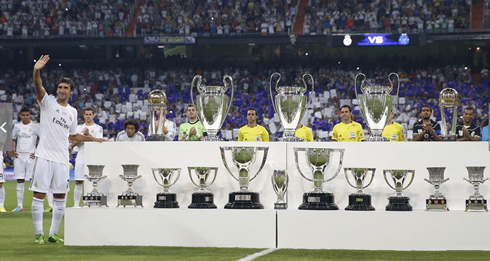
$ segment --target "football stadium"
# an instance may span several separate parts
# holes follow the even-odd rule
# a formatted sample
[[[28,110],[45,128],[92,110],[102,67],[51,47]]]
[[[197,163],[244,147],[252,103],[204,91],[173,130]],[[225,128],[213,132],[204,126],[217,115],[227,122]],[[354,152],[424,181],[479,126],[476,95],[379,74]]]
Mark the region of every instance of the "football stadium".
[[[125,260],[490,260],[488,213],[490,152],[489,133],[490,1],[486,0],[158,0],[68,0],[64,1],[4,0],[0,4],[0,143],[3,166],[0,176],[0,260],[68,259]]]

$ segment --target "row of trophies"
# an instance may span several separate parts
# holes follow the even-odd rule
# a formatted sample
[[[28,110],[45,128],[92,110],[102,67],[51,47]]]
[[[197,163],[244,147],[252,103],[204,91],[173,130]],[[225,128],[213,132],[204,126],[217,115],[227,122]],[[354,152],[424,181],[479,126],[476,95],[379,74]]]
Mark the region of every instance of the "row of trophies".
[[[313,182],[314,190],[304,193],[302,203],[298,209],[311,210],[338,210],[333,193],[324,191],[324,184],[334,179],[341,172],[344,149],[314,148],[294,148],[295,161],[297,169],[301,176],[307,180]],[[265,207],[260,203],[259,192],[249,191],[249,183],[260,173],[266,162],[269,147],[220,147],[223,164],[232,177],[238,181],[240,190],[229,193],[229,202],[225,205],[224,209],[262,209]],[[349,195],[349,205],[344,209],[364,211],[375,210],[371,203],[371,195],[364,193],[363,189],[369,186],[374,178],[376,168],[344,168],[344,172],[349,185],[358,191]],[[218,208],[214,203],[214,195],[205,188],[215,183],[218,167],[188,167],[189,175],[193,184],[200,188],[192,194],[192,202],[187,208]],[[401,193],[410,186],[414,178],[415,170],[383,170],[385,182],[397,193],[389,198],[389,203],[385,209],[389,211],[411,211],[412,207],[409,203],[409,198]],[[163,192],[157,194],[154,208],[179,208],[176,194],[168,190],[180,177],[181,168],[152,168],[153,175],[157,183],[163,187]],[[439,186],[450,178],[444,179],[444,173],[445,167],[428,167],[429,179],[424,179],[435,187],[435,191],[426,201],[426,210],[439,209],[449,211],[446,198],[439,191]],[[123,194],[118,196],[118,207],[127,205],[142,206],[142,195],[138,194],[132,187],[134,181],[143,176],[137,174],[138,165],[122,165],[124,174],[119,176],[128,183],[128,188]],[[485,182],[483,166],[466,167],[469,173],[469,179],[464,178],[474,186],[475,191],[466,202],[466,209],[488,211],[487,202],[479,192],[479,185]],[[97,183],[107,177],[102,175],[104,165],[88,165],[90,175],[84,175],[93,185],[94,189],[83,197],[84,205],[89,206],[95,205],[102,206],[107,206],[107,197],[99,192],[97,188]],[[285,197],[289,182],[289,177],[286,170],[274,170],[271,179],[273,188],[278,197],[274,209],[287,209],[287,201]],[[327,179],[325,173],[336,153],[339,157],[338,167],[333,176]],[[310,176],[304,175],[299,163],[299,154],[305,155],[307,164],[312,172]],[[251,177],[250,173],[251,167],[256,161],[258,150],[263,152],[262,161],[256,173]],[[227,162],[227,151],[231,152],[232,160],[238,171],[238,176],[232,172]],[[353,177],[354,184],[350,182],[349,176]],[[390,177],[393,181],[393,185],[389,183]],[[370,180],[366,185],[365,179]],[[404,182],[410,180],[406,186]]]

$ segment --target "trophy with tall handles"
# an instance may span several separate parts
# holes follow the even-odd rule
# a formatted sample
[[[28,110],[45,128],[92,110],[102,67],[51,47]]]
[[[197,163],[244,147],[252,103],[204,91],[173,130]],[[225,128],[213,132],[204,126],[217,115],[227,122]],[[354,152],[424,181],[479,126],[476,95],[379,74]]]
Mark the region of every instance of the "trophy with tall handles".
[[[348,183],[353,188],[357,189],[357,192],[349,195],[349,205],[344,209],[347,210],[370,211],[375,209],[371,204],[371,195],[364,193],[362,190],[367,187],[372,183],[376,168],[344,168],[345,175]],[[369,180],[369,184],[365,185],[365,180],[369,173],[371,177]],[[350,182],[349,176],[352,176],[355,182],[354,185]]]
[[[224,209],[263,209],[264,207],[260,202],[259,192],[253,192],[249,190],[249,184],[260,172],[264,166],[267,158],[269,147],[220,147],[223,164],[232,177],[239,182],[240,189],[241,190],[229,193],[229,202],[225,205]],[[257,157],[258,151],[263,151],[262,161],[256,174],[251,178],[250,171],[251,167],[255,162]],[[232,156],[232,160],[238,171],[238,177],[233,174],[228,165],[226,157],[226,151],[231,151]]]
[[[467,166],[468,174],[469,179],[462,178],[472,184],[475,190],[474,194],[469,197],[466,201],[466,206],[465,211],[470,210],[484,210],[488,212],[487,201],[479,191],[479,186],[490,178],[484,178],[484,172],[485,166]]]
[[[179,205],[176,199],[176,194],[169,191],[169,187],[175,184],[178,179],[179,179],[181,170],[180,168],[152,168],[152,171],[154,178],[159,185],[163,187],[163,192],[157,194],[155,203],[153,208],[179,208]]]
[[[123,169],[123,175],[118,175],[128,183],[128,188],[122,195],[118,195],[118,208],[121,204],[124,208],[126,205],[132,205],[136,207],[139,206],[143,207],[142,199],[142,195],[139,195],[132,187],[134,181],[142,177],[142,176],[137,174],[137,170],[139,165],[129,164],[122,165]]]
[[[196,109],[199,118],[208,135],[204,140],[207,141],[218,141],[222,140],[216,136],[221,127],[227,115],[233,101],[234,89],[233,80],[231,76],[227,75],[223,76],[223,82],[224,86],[207,86],[201,85],[202,79],[201,75],[195,75],[191,84],[191,101]],[[195,85],[199,92],[196,96],[196,101],[194,104],[193,91]],[[230,98],[225,94],[230,84],[231,88],[231,96]]]
[[[189,175],[191,180],[193,184],[199,187],[199,190],[192,194],[192,203],[187,207],[190,208],[210,209],[214,209],[218,207],[214,204],[214,195],[209,191],[206,188],[214,183],[217,175],[218,167],[188,167]],[[195,182],[193,177],[196,177],[197,182]]]
[[[295,134],[296,129],[302,119],[307,107],[311,102],[311,94],[308,103],[305,95],[304,94],[307,90],[306,76],[310,78],[312,83],[312,93],[314,90],[314,82],[313,77],[309,74],[304,74],[302,77],[304,87],[288,86],[278,86],[281,79],[281,74],[276,72],[270,76],[270,94],[273,107],[278,116],[284,131],[283,137],[279,138],[279,141],[291,142],[304,141],[304,139],[296,137]],[[279,76],[275,84],[275,88],[278,93],[274,98],[272,94],[273,79],[275,75]]]
[[[358,73],[355,78],[355,91],[361,113],[371,132],[371,136],[366,140],[372,142],[386,141],[390,140],[382,136],[383,129],[389,121],[391,116],[391,111],[393,102],[393,98],[397,99],[400,85],[398,73],[389,73],[388,79],[390,82],[389,86],[376,85],[368,86],[364,86],[364,83],[367,77],[362,73]],[[397,90],[394,98],[391,94],[395,83],[391,80],[392,76],[396,76]],[[360,89],[363,94],[361,97],[357,91],[357,83],[360,76],[364,77],[361,82]]]
[[[384,170],[383,172],[385,181],[391,188],[395,190],[395,195],[389,197],[389,203],[386,207],[386,211],[412,211],[413,209],[409,202],[410,198],[402,194],[402,191],[409,187],[414,179],[414,175],[415,171],[413,170]],[[412,176],[408,185],[404,186],[405,181],[409,172]],[[388,180],[387,175],[388,173],[394,182],[393,187]]]
[[[167,99],[166,95],[163,91],[159,90],[154,90],[149,93],[148,98],[149,117],[150,125],[148,130],[148,134],[147,141],[165,141],[165,136],[163,132],[163,126],[164,122],[163,120],[159,120],[157,125],[155,116],[158,115],[158,119],[162,119],[165,115],[165,111],[167,108]]]
[[[277,200],[273,207],[276,209],[287,209],[287,201],[285,197],[288,186],[289,181],[289,177],[286,170],[274,170],[272,175],[271,178],[273,189],[277,195]]]
[[[86,206],[107,206],[107,196],[99,192],[98,187],[98,182],[108,177],[103,175],[103,171],[104,165],[87,165],[89,170],[89,174],[84,177],[93,184],[93,190],[85,195],[83,198],[83,205]]]
[[[457,109],[460,104],[459,99],[459,94],[455,89],[451,88],[444,88],[440,93],[439,100],[439,104],[441,115],[441,135],[443,141],[456,141],[457,139],[456,129],[458,114]],[[449,135],[445,115],[445,108],[453,108],[453,115],[451,132]]]
[[[424,178],[425,181],[433,185],[434,185],[435,191],[434,193],[430,195],[429,199],[426,199],[426,211],[436,209],[449,211],[449,208],[447,206],[447,201],[445,197],[439,190],[441,184],[449,180],[449,178],[444,179],[444,175],[445,167],[427,167],[429,174],[429,179]]]
[[[296,167],[301,176],[307,180],[313,182],[314,188],[312,191],[303,194],[303,202],[298,208],[302,210],[339,210],[338,206],[334,203],[334,194],[323,190],[324,183],[328,182],[334,179],[341,171],[344,151],[344,149],[314,148],[294,148]],[[325,173],[329,167],[333,160],[333,156],[336,151],[340,154],[337,170],[334,175],[326,180]],[[299,153],[301,151],[305,152],[306,161],[312,173],[312,178],[307,177],[300,168]]]

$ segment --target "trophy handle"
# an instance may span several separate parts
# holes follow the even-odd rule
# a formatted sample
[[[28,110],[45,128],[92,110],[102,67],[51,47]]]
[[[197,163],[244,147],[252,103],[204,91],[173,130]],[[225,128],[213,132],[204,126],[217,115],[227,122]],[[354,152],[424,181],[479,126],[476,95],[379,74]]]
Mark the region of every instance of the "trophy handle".
[[[196,169],[196,167],[188,167],[189,176],[191,180],[191,182],[195,185],[199,187],[201,185],[196,184],[193,179],[192,176],[191,170],[194,169]]]
[[[228,75],[225,75],[223,78],[223,82],[224,86],[222,89],[222,94],[224,94],[228,88],[228,86],[226,80],[227,79],[230,81],[231,85],[231,95],[230,99],[226,108],[226,114],[228,114],[232,104],[234,96],[234,86],[232,77]],[[224,121],[225,121],[226,117],[222,117],[221,125],[219,126],[222,126]]]
[[[313,94],[314,90],[314,80],[311,74],[305,74],[302,76],[302,80],[303,82],[305,87],[303,91],[302,92],[303,95],[307,90],[307,84],[304,77],[309,76],[312,82],[312,89],[311,91]],[[312,102],[312,94],[310,94],[309,97],[309,101],[306,106],[307,108]]]
[[[360,73],[356,75],[354,83],[354,87],[357,101],[358,101],[358,104],[361,111],[362,115],[365,115],[364,108],[365,107],[360,105],[362,104],[359,98],[358,92],[357,91],[357,87],[358,77],[360,76],[364,77],[363,78],[360,85],[360,89],[364,94],[364,88],[363,86],[366,79],[366,78],[365,74],[361,73]]]
[[[198,110],[198,109],[194,101],[193,93],[193,89],[196,82],[197,80],[197,84],[196,86],[199,91],[202,92],[203,88],[201,87],[202,77],[199,75],[195,75],[191,83],[190,92],[190,96],[192,105],[193,105],[197,112]],[[201,121],[203,119],[200,119],[200,113],[197,113],[197,117],[198,116]]]
[[[372,182],[374,178],[375,172],[376,169],[374,168],[370,169],[372,168],[369,168],[368,171],[372,171],[372,176],[370,181],[367,185],[363,187],[363,189],[368,187]]]
[[[207,187],[213,184],[214,183],[217,176],[218,167],[212,167],[209,169],[214,170],[214,177],[212,181],[209,185],[205,186],[206,187]]]
[[[177,171],[177,176],[174,181],[174,182],[168,185],[169,187],[175,184],[178,180],[180,176],[181,169],[179,168],[173,168],[170,170],[175,171]]]
[[[298,171],[302,177],[309,181],[312,181],[313,183],[313,179],[311,179],[305,176],[301,170],[301,169],[298,162],[299,157],[298,156],[298,152],[301,151],[305,151],[305,157],[306,155],[306,148],[294,148],[295,160],[296,166]]]
[[[278,86],[279,83],[281,78],[281,74],[277,72],[276,72],[272,74],[270,78],[270,89],[269,91],[273,107],[275,111],[277,111],[276,106],[274,102],[274,99],[272,95],[272,82],[274,75],[278,75],[279,77],[277,81],[276,80],[276,84],[275,88],[278,93],[279,93]]]
[[[391,188],[394,190],[396,190],[389,182],[386,176],[387,170],[384,170],[383,172],[384,178],[386,182],[389,186]]]
[[[157,183],[158,184],[163,187],[164,186],[163,182],[163,180],[161,184],[160,182],[156,175],[155,176],[155,172],[152,170],[153,175],[155,180]]]
[[[344,171],[346,179],[348,183],[352,188],[356,188],[356,187],[352,185],[349,179],[347,172],[349,170],[351,170],[351,168],[344,168]]]
[[[344,149],[330,149],[330,154],[337,151],[338,152],[340,152],[340,160],[338,168],[336,171],[336,173],[329,179],[324,181],[327,182],[328,182],[334,179],[340,172],[342,168],[342,164],[343,160]]]
[[[396,95],[398,98],[400,84],[399,77],[400,76],[396,73],[393,72],[389,74],[388,78],[391,84],[390,88],[388,93],[391,93],[392,89],[393,89],[394,85],[391,79],[391,76],[394,75],[396,76],[397,80],[397,90]]]
[[[231,150],[231,147],[220,147],[221,155],[223,163],[226,169],[235,180],[239,181],[240,180],[236,177],[234,175],[229,168],[226,160],[225,154],[225,150]]]
[[[264,151],[263,160],[260,167],[258,171],[250,180],[251,181],[260,173],[265,164],[268,154],[269,147],[258,147],[257,150],[262,150]]]
[[[414,172],[416,171],[412,171],[412,173],[411,171],[412,177],[408,185],[403,188],[403,190],[404,190],[410,186],[413,181],[414,177]]]
[[[433,185],[433,183],[429,180],[426,178],[424,178],[425,181]],[[444,183],[447,179],[443,181]]]
[[[441,182],[441,184],[449,180],[449,178],[447,178]]]
[[[448,135],[447,125],[445,115],[445,107],[439,104],[440,111],[441,115],[441,134],[443,137]]]

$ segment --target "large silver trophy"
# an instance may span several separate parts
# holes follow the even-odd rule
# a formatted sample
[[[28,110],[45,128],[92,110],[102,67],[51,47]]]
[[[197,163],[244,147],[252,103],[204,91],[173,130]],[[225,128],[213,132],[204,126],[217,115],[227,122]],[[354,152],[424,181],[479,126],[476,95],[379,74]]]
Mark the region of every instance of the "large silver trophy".
[[[484,172],[485,166],[470,166],[467,167],[469,179],[463,178],[474,186],[475,193],[466,200],[466,206],[465,211],[470,210],[484,210],[488,212],[487,201],[479,191],[479,186],[490,178],[484,178]]]
[[[270,76],[270,94],[273,107],[278,116],[284,131],[283,137],[279,138],[279,141],[293,142],[300,141],[304,141],[304,139],[295,136],[295,132],[308,106],[311,102],[311,94],[308,103],[305,95],[304,94],[307,90],[307,84],[305,79],[308,75],[311,80],[312,86],[312,93],[314,90],[314,82],[313,77],[309,74],[304,74],[302,77],[304,87],[288,86],[278,86],[281,79],[281,74],[276,72]],[[272,94],[273,79],[275,75],[279,76],[274,87],[278,93],[274,98]]]
[[[218,207],[214,203],[214,195],[209,191],[206,188],[214,183],[217,175],[218,167],[188,167],[189,175],[191,180],[193,184],[199,187],[199,190],[192,194],[192,203],[187,208],[196,208],[207,209],[209,208],[214,209]],[[197,182],[195,182],[193,177],[196,177]]]
[[[223,164],[232,177],[238,181],[241,190],[229,193],[229,202],[225,205],[224,209],[262,209],[264,208],[260,201],[259,193],[250,191],[249,188],[249,184],[260,172],[264,166],[267,158],[269,147],[220,147]],[[250,178],[250,171],[251,167],[255,162],[257,157],[258,151],[263,151],[262,161],[258,170],[257,173]],[[226,151],[231,151],[232,156],[232,160],[238,171],[238,177],[233,174],[228,165],[227,160]]]
[[[357,189],[357,192],[349,195],[349,205],[344,209],[347,210],[367,211],[376,210],[371,204],[371,195],[364,193],[363,189],[367,187],[372,183],[374,176],[376,168],[344,168],[345,175],[348,183],[353,188]],[[366,186],[364,181],[368,175],[369,172],[371,176],[368,183]],[[352,176],[355,182],[354,185],[350,182],[349,176]]]
[[[276,209],[287,209],[287,204],[286,193],[288,186],[289,181],[289,177],[286,170],[274,170],[272,175],[271,178],[273,189],[277,195],[277,201],[274,205],[275,210]]]
[[[383,172],[385,181],[391,188],[395,190],[395,195],[389,197],[389,203],[386,207],[386,211],[412,211],[413,209],[409,202],[410,198],[402,194],[402,191],[409,187],[413,181],[414,177],[415,170],[384,170]],[[411,174],[411,178],[409,183],[405,187],[404,184],[406,179],[409,173]],[[387,174],[389,174],[394,183],[393,187],[390,183],[387,178]]]
[[[85,195],[83,198],[83,206],[107,206],[107,196],[99,192],[98,187],[98,182],[108,177],[106,176],[102,176],[103,172],[104,165],[87,165],[89,170],[89,174],[84,177],[93,184],[93,190]]]
[[[165,112],[167,108],[167,99],[166,95],[163,91],[159,90],[154,90],[149,93],[148,98],[149,117],[150,125],[149,127],[147,141],[165,141],[165,136],[163,132],[163,128],[164,120],[162,120],[165,116]],[[157,125],[155,116],[158,115],[158,125]]]
[[[445,197],[439,190],[441,184],[449,180],[449,178],[444,179],[444,175],[445,167],[427,167],[429,174],[429,179],[424,178],[424,180],[433,185],[434,185],[435,191],[434,193],[430,195],[429,199],[426,199],[426,210],[432,210],[437,209],[449,211],[449,209],[447,206],[447,201]]]
[[[134,181],[142,177],[142,176],[137,174],[137,170],[139,165],[129,164],[122,165],[123,169],[123,175],[118,175],[128,183],[128,188],[122,195],[118,195],[118,203],[117,208],[121,205],[125,207],[127,205],[132,205],[136,207],[139,206],[143,207],[142,200],[142,195],[139,195],[132,187]]]
[[[169,187],[175,184],[178,179],[179,179],[181,170],[180,168],[152,168],[152,171],[154,178],[159,185],[163,187],[163,192],[157,194],[155,203],[153,208],[179,208],[179,205],[176,199],[176,194],[169,191]]]
[[[334,179],[341,171],[344,151],[344,149],[314,148],[294,148],[296,167],[301,176],[307,180],[313,182],[314,188],[312,191],[303,194],[303,202],[299,207],[299,209],[306,210],[339,210],[338,206],[334,202],[334,194],[323,190],[324,183],[328,182]],[[307,177],[300,168],[299,153],[301,151],[305,152],[306,161],[312,173],[312,178]],[[338,161],[338,166],[333,176],[327,179],[325,178],[325,174],[332,162],[334,157],[333,156],[336,151],[340,154]]]
[[[367,141],[375,142],[382,141],[388,141],[390,140],[382,136],[383,129],[389,121],[391,116],[391,110],[393,102],[393,98],[397,99],[400,85],[398,73],[390,73],[388,77],[390,84],[389,86],[376,85],[368,86],[364,86],[364,83],[367,77],[362,73],[358,73],[355,78],[355,88],[356,96],[361,113],[371,132],[371,134]],[[391,80],[392,76],[396,76],[397,90],[394,98],[391,94],[395,83]],[[361,82],[360,89],[363,94],[361,97],[357,91],[357,84],[359,75],[363,77]]]
[[[444,88],[440,93],[439,100],[439,104],[441,115],[441,137],[443,141],[456,141],[457,139],[456,129],[458,114],[457,109],[460,104],[459,101],[459,94],[455,89],[451,88]],[[445,113],[445,108],[453,108],[453,115],[451,133],[448,133],[448,127],[446,122]]]
[[[191,84],[191,99],[192,103],[196,109],[199,118],[208,135],[204,140],[207,141],[220,141],[217,135],[227,115],[233,101],[234,89],[233,80],[231,76],[227,75],[223,76],[223,82],[224,86],[207,86],[201,85],[202,79],[201,75],[195,75]],[[199,92],[196,96],[196,103],[194,103],[193,92],[194,86],[196,86]],[[226,94],[229,84],[231,85],[231,96],[229,99]],[[230,83],[228,84],[227,79]]]

